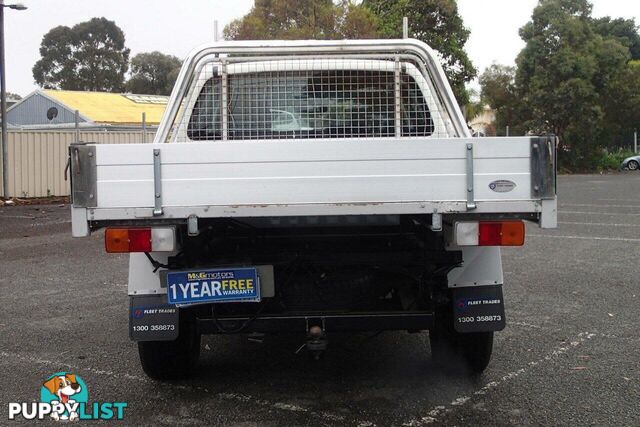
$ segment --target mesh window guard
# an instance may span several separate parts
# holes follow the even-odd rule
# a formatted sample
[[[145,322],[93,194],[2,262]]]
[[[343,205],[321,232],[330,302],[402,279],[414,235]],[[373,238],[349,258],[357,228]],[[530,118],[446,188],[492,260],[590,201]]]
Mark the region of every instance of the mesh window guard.
[[[228,90],[227,98],[228,124],[227,139],[234,140],[323,138],[384,137],[395,136],[395,111],[396,99],[394,70],[388,69],[349,69],[342,66],[332,70],[330,64],[319,70],[296,70],[289,66],[282,70],[230,73],[225,76],[216,75],[218,68],[213,65],[206,80],[200,84],[196,100],[185,105],[193,105],[186,132],[189,139],[198,141],[223,139],[222,124],[222,79],[226,78]],[[413,76],[403,71],[400,75],[400,136],[431,136],[434,132],[434,122],[423,92]]]

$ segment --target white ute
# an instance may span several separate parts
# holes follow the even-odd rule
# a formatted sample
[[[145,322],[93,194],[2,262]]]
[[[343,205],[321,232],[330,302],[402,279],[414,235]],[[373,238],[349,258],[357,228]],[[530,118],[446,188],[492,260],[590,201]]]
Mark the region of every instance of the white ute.
[[[104,227],[106,252],[129,252],[130,337],[138,343],[142,365],[147,375],[162,379],[180,377],[194,370],[199,354],[201,334],[298,332],[313,356],[320,355],[332,333],[371,330],[429,331],[433,360],[479,373],[490,361],[494,332],[505,328],[500,247],[523,245],[526,220],[548,228],[556,227],[555,138],[551,136],[472,138],[434,51],[416,39],[397,40],[220,42],[196,48],[184,62],[153,144],[75,144],[70,147],[73,236],[80,237]]]

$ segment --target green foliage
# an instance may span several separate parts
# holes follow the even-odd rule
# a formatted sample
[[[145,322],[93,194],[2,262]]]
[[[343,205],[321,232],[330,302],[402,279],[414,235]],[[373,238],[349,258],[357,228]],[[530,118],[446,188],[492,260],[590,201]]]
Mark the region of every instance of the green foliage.
[[[371,38],[376,36],[376,20],[372,13],[351,1],[345,0],[335,4],[330,0],[256,0],[254,6],[247,15],[230,23],[224,30],[224,39],[235,40],[294,39],[331,39],[354,38]]]
[[[339,25],[337,27],[341,39],[354,39],[373,38],[377,37],[377,27],[379,22],[376,16],[368,9],[350,1],[343,0],[340,6],[337,8]]]
[[[590,23],[591,5],[585,0],[542,0],[534,10],[532,20],[520,30],[520,34],[526,45],[517,58],[517,66],[516,83],[523,96],[527,99],[528,109],[525,119],[527,126],[536,132],[551,132],[561,136],[571,127],[581,124],[585,127],[590,127],[601,119],[601,111],[598,107],[595,80],[599,72],[598,52],[602,39],[593,32]],[[610,64],[613,68],[623,64]]]
[[[455,95],[460,105],[466,105],[469,101],[468,95],[465,89],[465,84],[476,76],[477,72],[464,50],[464,46],[469,37],[470,31],[464,25],[455,0],[364,0],[362,5],[368,8],[379,18],[379,36],[383,38],[402,38],[402,18],[407,15],[409,23],[409,36],[425,42],[442,55],[444,68]]]
[[[515,93],[515,84],[516,68],[497,64],[493,64],[480,75],[479,80],[481,88],[481,101],[483,105],[489,105],[496,111],[496,116],[495,127],[500,135],[503,135],[507,126],[510,126],[510,135],[523,135],[526,130],[523,125],[519,123],[519,118],[522,114],[522,103]]]
[[[631,61],[622,68],[616,78],[607,85],[607,90],[603,100],[603,106],[605,113],[602,129],[602,135],[600,143],[609,147],[615,147],[620,145],[625,139],[630,140],[630,136],[633,132],[640,124],[640,60]]]
[[[634,19],[627,19],[621,18],[613,19],[610,17],[602,17],[593,21],[595,31],[603,37],[614,37],[621,43],[629,48],[632,59],[636,60],[640,59],[640,35]]]
[[[59,26],[52,29],[44,35],[40,49],[41,59],[36,62],[32,70],[35,82],[42,87],[54,89],[73,89],[77,88],[75,72],[76,60],[74,57],[75,33],[71,28],[64,26]]]
[[[36,62],[33,68],[33,75],[37,84],[44,88],[74,90],[107,91],[118,92],[123,89],[125,74],[127,70],[130,50],[125,47],[125,37],[123,32],[115,23],[104,18],[92,18],[91,20],[77,24],[71,28],[64,26],[58,26],[49,31],[43,38],[40,49],[41,59]]]
[[[173,87],[181,66],[181,61],[175,56],[163,54],[157,51],[147,53],[141,53],[134,56],[131,61],[131,77],[126,83],[126,90],[132,93],[159,95],[169,95]]]
[[[481,100],[478,93],[476,89],[466,88],[466,97],[469,101],[463,106],[463,113],[466,121],[468,122],[482,112],[484,105]]]
[[[533,12],[532,19],[519,32],[526,45],[517,57],[515,74],[506,67],[496,66],[487,69],[480,79],[483,96],[496,109],[498,126],[509,125],[520,132],[553,133],[560,137],[559,159],[561,166],[576,170],[594,169],[614,161],[603,159],[602,148],[611,150],[623,144],[640,120],[640,67],[632,60],[639,52],[640,38],[633,20],[603,18],[594,20],[591,16],[591,4],[586,0],[541,0]]]
[[[234,40],[263,39],[344,39],[367,38],[398,38],[402,36],[402,16],[409,17],[410,35],[426,42],[442,55],[444,67],[458,101],[462,105],[467,104],[469,100],[464,84],[476,76],[476,71],[464,50],[464,45],[469,37],[469,30],[465,28],[458,12],[455,0],[365,0],[360,4],[350,0],[342,0],[336,3],[330,0],[256,0],[255,5],[248,14],[224,27],[224,38]]]
[[[602,149],[596,159],[595,163],[597,170],[601,171],[614,170],[619,169],[622,162],[625,158],[633,156],[634,154],[632,150],[617,150],[609,153],[606,149]]]

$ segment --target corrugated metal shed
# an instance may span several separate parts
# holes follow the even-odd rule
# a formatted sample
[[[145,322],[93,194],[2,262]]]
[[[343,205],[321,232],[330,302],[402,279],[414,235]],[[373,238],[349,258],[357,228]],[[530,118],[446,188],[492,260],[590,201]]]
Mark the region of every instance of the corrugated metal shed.
[[[146,113],[146,122],[150,125],[158,125],[167,104],[168,96],[119,94],[100,92],[66,91],[50,90],[37,90],[9,109],[7,116],[9,125],[19,126],[36,125],[52,125],[75,122],[75,110],[79,110],[82,122],[117,125],[140,125],[142,121],[142,113]],[[50,121],[47,117],[47,111],[52,107],[57,108],[58,114],[56,118]]]
[[[68,156],[69,144],[76,141],[76,132],[72,130],[50,130],[16,130],[8,132],[8,197],[40,197],[69,195],[69,182],[64,180],[64,172]],[[81,129],[79,141],[104,144],[115,143],[119,144],[130,143],[152,142],[155,131],[149,131],[145,134],[139,127],[135,130],[121,131],[102,131]],[[2,196],[2,188],[0,184],[0,196]]]

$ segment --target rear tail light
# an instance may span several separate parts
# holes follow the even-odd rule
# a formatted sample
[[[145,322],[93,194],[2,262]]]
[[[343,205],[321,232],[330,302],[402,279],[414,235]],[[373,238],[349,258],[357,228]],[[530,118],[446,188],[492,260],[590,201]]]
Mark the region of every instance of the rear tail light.
[[[162,228],[108,228],[105,232],[105,248],[107,252],[112,253],[143,252],[153,252],[174,251],[176,248],[176,242],[175,229],[170,227]]]
[[[524,243],[525,227],[523,221],[481,221],[479,222],[455,222],[454,239],[456,246],[522,246]]]

